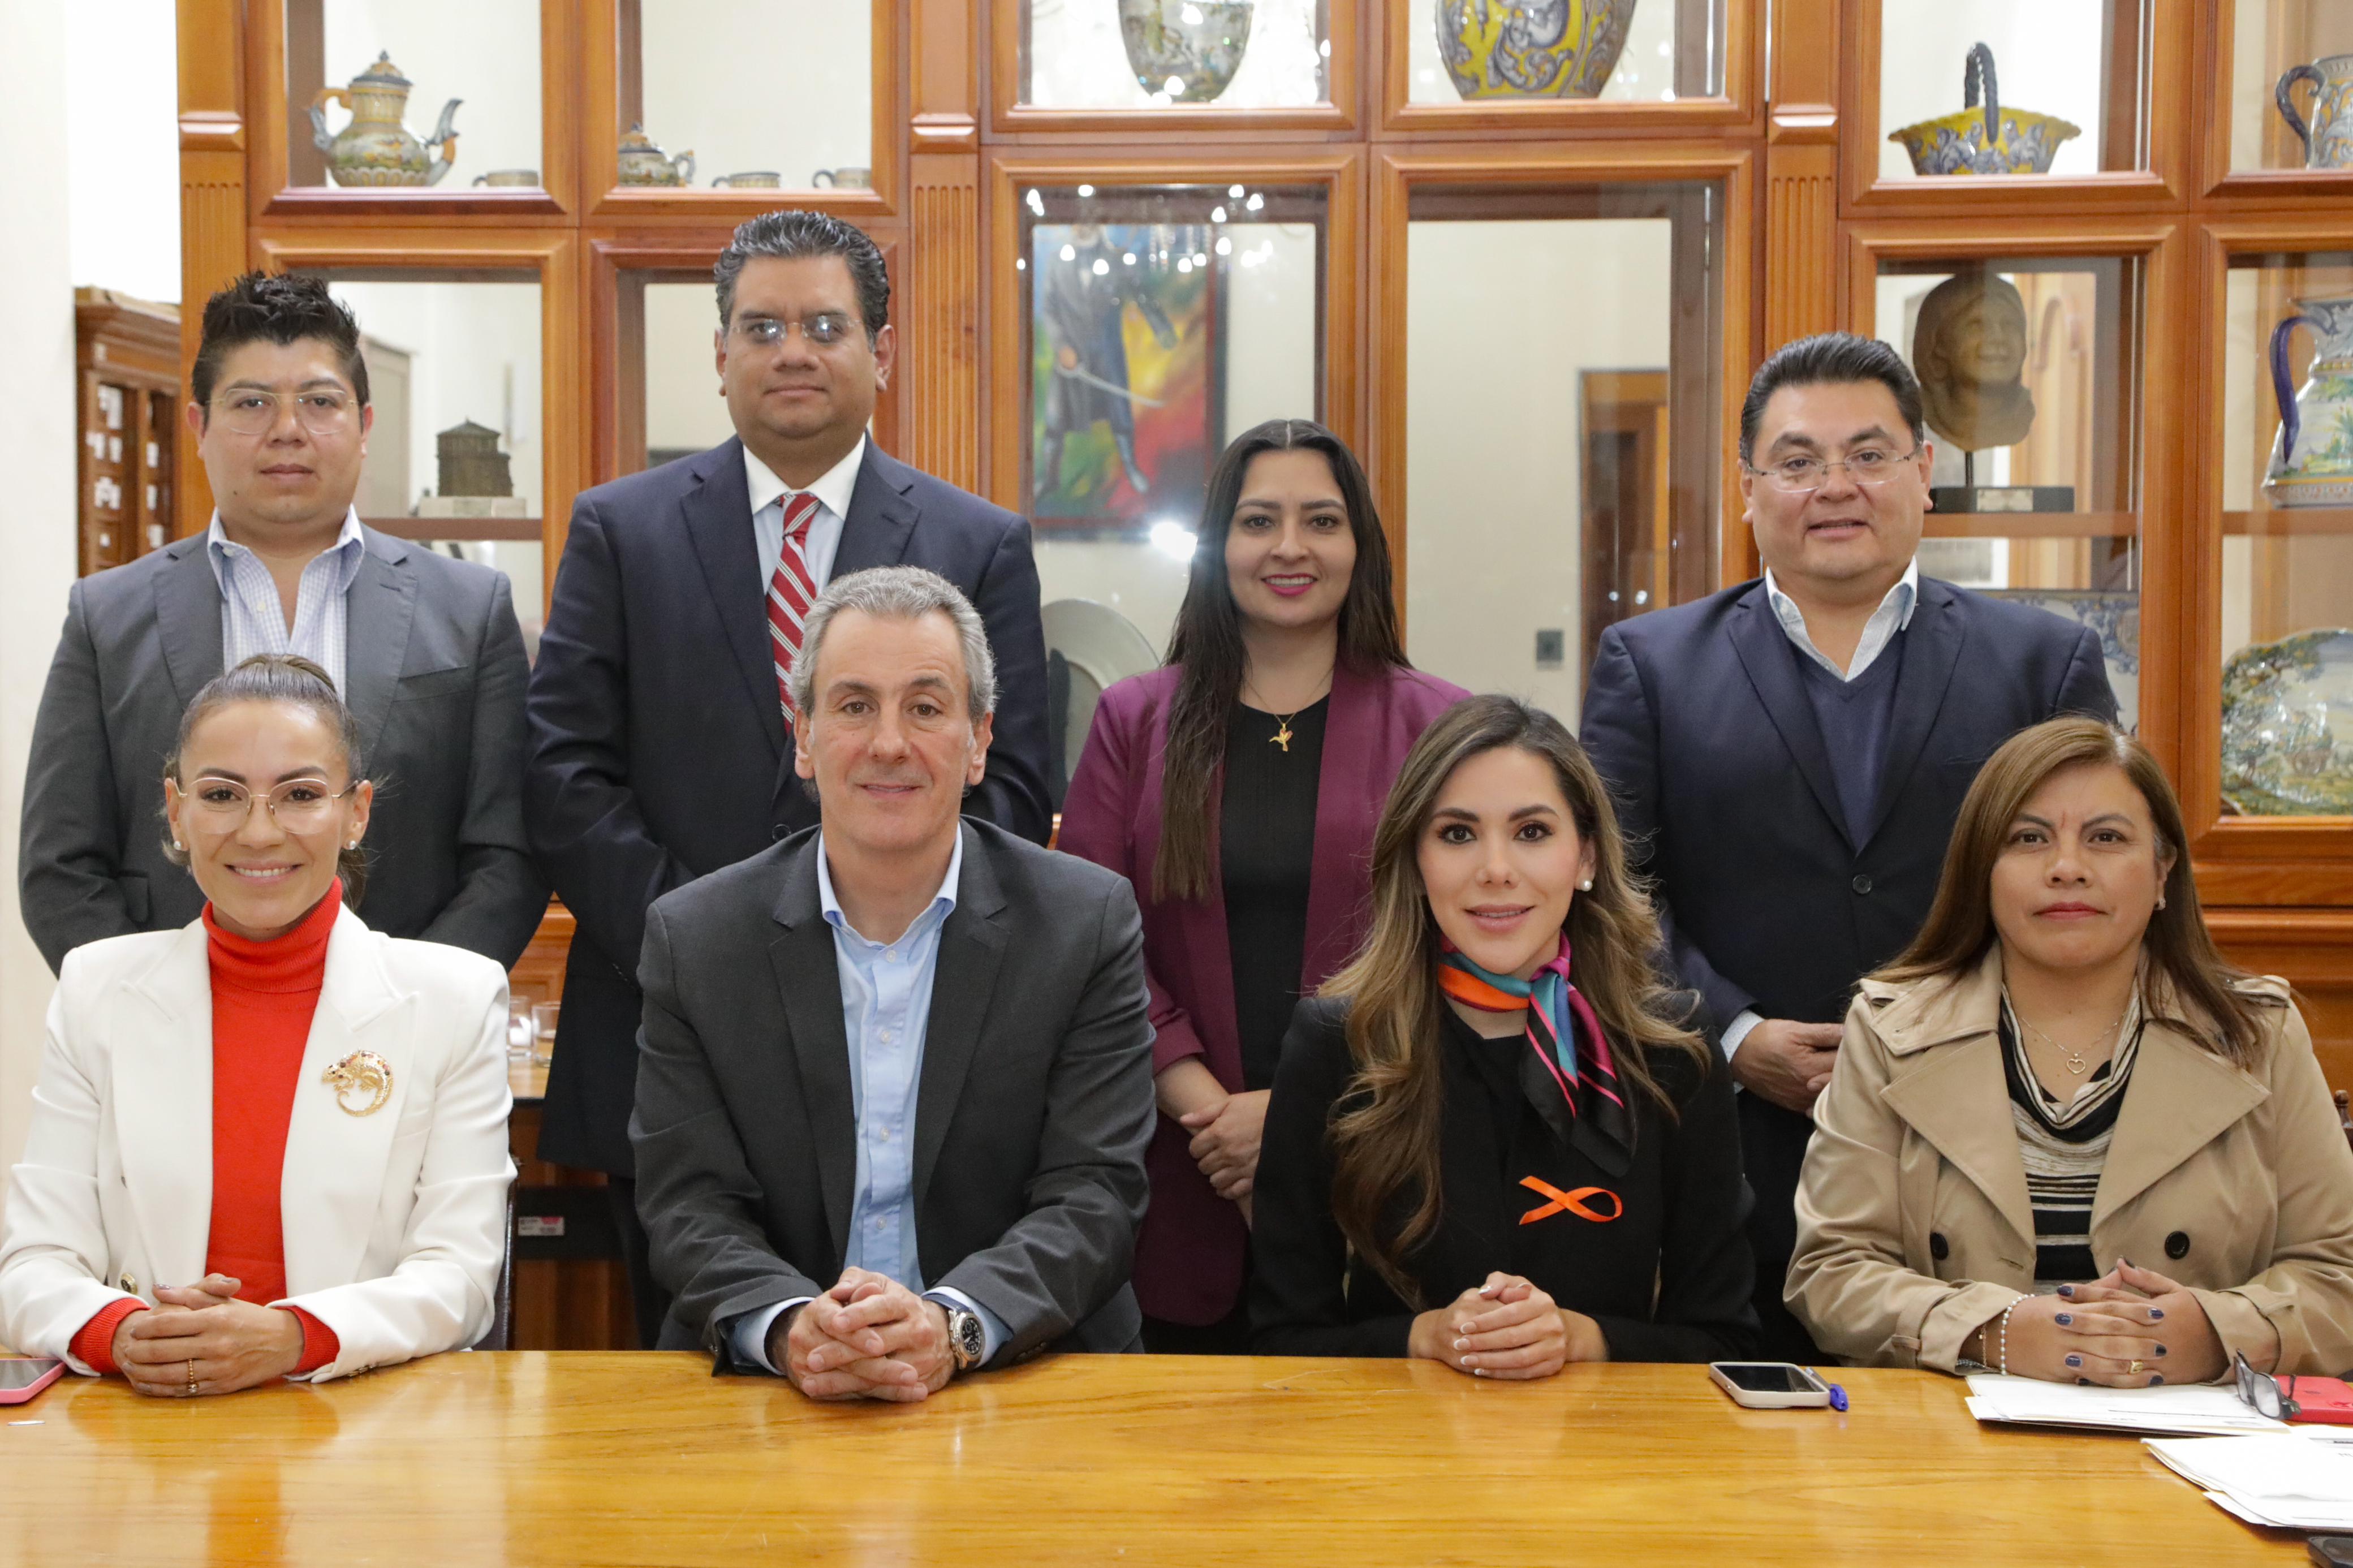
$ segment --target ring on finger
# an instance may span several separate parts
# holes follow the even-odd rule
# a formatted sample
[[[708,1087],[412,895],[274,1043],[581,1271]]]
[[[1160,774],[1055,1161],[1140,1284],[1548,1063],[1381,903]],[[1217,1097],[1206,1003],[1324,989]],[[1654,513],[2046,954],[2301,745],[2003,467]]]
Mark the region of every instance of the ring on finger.
[[[2140,1359],[2136,1358],[2129,1363],[2128,1373],[2134,1374],[2138,1374],[2146,1370],[2144,1362]]]
[[[185,1396],[194,1396],[197,1390],[197,1381],[194,1367],[193,1359],[184,1362],[184,1367],[185,1377]]]

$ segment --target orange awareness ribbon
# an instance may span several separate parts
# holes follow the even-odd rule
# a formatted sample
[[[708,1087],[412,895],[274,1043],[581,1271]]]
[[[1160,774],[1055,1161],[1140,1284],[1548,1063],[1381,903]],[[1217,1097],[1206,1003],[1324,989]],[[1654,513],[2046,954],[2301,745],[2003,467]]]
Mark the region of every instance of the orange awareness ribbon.
[[[1552,1200],[1523,1215],[1519,1222],[1523,1225],[1534,1223],[1565,1211],[1598,1223],[1609,1223],[1623,1215],[1624,1205],[1619,1194],[1600,1186],[1585,1186],[1565,1193],[1535,1175],[1521,1178],[1519,1184]],[[1599,1212],[1582,1200],[1597,1196],[1609,1200],[1609,1213]]]

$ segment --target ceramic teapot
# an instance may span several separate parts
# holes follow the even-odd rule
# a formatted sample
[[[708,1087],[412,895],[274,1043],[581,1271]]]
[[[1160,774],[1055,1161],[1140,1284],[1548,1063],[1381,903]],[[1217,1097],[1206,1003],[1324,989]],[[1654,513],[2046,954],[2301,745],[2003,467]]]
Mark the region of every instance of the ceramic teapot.
[[[336,184],[346,186],[424,186],[439,183],[452,166],[457,134],[451,127],[460,99],[448,101],[433,134],[421,142],[403,125],[403,115],[412,85],[383,53],[375,65],[343,87],[325,88],[317,92],[310,110],[316,147],[326,155],[328,171]],[[342,132],[330,135],[323,112],[329,102],[339,102],[352,114]],[[438,148],[440,155],[427,163],[427,147]]]
[[[2263,487],[2266,500],[2274,507],[2353,506],[2353,296],[2296,301],[2295,313],[2277,324],[2270,342],[2270,367],[2282,421]],[[2310,326],[2316,338],[2316,358],[2303,388],[2290,393],[2287,354],[2292,331],[2297,325]]]
[[[1625,47],[1636,0],[1584,0],[1577,5],[1563,0],[1439,0],[1434,16],[1440,53],[1457,91],[1466,100],[1499,98],[1597,98],[1610,77]]]
[[[1970,48],[1964,65],[1964,110],[1907,126],[1891,132],[1887,139],[1905,146],[1919,175],[2047,174],[2059,145],[2081,133],[2080,128],[2058,117],[2000,106],[1994,59],[1989,46],[1980,41]],[[1978,109],[1982,81],[1983,109]]]
[[[2353,53],[2326,58],[2314,64],[2298,64],[2282,75],[2276,85],[2274,97],[2277,109],[2306,148],[2306,167],[2327,169],[2353,168]],[[2308,80],[2315,89],[2309,124],[2297,111],[2292,95],[2295,84]]]
[[[633,125],[620,140],[618,150],[618,182],[624,185],[649,186],[682,186],[691,183],[694,168],[694,153],[690,150],[671,157],[645,134],[641,123]]]

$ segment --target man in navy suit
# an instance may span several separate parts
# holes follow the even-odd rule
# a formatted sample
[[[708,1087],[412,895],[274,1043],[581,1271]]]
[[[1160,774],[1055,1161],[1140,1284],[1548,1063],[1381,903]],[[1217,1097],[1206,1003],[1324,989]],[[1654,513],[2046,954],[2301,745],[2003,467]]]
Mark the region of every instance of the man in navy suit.
[[[1024,519],[899,463],[871,444],[866,429],[896,354],[882,256],[862,231],[826,215],[785,210],[743,224],[717,263],[717,368],[737,437],[707,452],[583,492],[576,501],[527,704],[533,750],[525,791],[533,851],[576,921],[538,1153],[543,1158],[607,1173],[632,1279],[640,1339],[649,1345],[667,1309],[647,1267],[629,1138],[642,1001],[637,976],[648,907],[659,896],[818,823],[818,806],[797,778],[785,679],[807,610],[830,580],[870,566],[920,565],[955,583],[982,615],[1002,690],[984,780],[967,796],[965,811],[1040,844],[1049,837],[1045,660],[1038,577]]]
[[[1828,1079],[1854,983],[1900,952],[1925,921],[1959,805],[1983,761],[2016,731],[2065,712],[2116,717],[2096,635],[2054,616],[1920,577],[1915,557],[1924,524],[1932,458],[1915,376],[1886,344],[1846,334],[1824,334],[1784,346],[1757,371],[1741,413],[1742,490],[1766,574],[1702,600],[1620,622],[1600,637],[1583,710],[1583,740],[1618,801],[1630,853],[1654,882],[1677,981],[1701,996],[1741,1088],[1744,1163],[1757,1200],[1749,1227],[1767,1354],[1804,1361],[1817,1354],[1781,1298],[1795,1231],[1793,1200],[1815,1098]]]

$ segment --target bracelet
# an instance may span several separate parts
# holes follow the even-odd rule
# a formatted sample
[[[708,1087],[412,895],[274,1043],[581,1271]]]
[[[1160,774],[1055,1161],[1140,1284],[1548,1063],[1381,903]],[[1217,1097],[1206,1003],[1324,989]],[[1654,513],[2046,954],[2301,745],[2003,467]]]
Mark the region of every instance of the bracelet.
[[[2000,1337],[1998,1369],[2001,1375],[2010,1376],[2007,1362],[2007,1330],[2009,1321],[2017,1306],[2028,1298],[2021,1295],[2014,1300],[2000,1317],[1997,1331]]]

